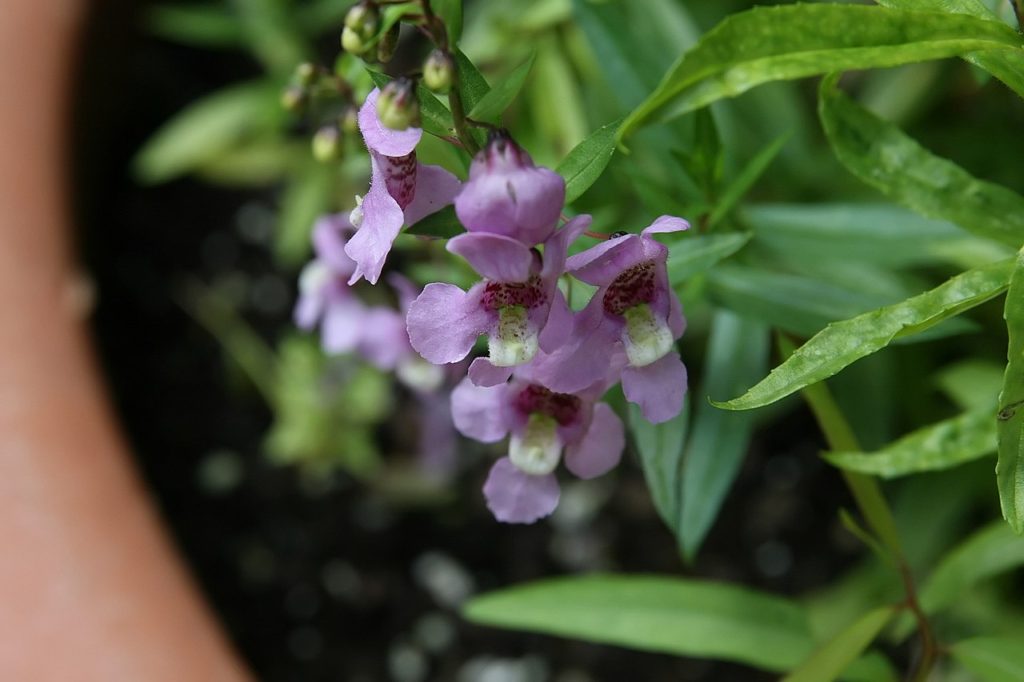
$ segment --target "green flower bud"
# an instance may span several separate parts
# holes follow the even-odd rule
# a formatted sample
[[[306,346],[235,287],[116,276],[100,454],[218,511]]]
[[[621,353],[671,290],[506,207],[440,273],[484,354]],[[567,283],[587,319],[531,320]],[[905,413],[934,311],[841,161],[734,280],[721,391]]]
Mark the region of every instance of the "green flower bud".
[[[355,135],[358,131],[358,108],[354,106],[347,107],[339,118],[339,127],[346,135]]]
[[[287,86],[282,92],[281,97],[281,106],[286,110],[292,112],[297,112],[302,110],[306,105],[308,98],[308,94],[305,88],[295,84]]]
[[[339,129],[334,125],[329,125],[320,128],[315,134],[312,140],[312,150],[314,157],[317,161],[325,163],[338,160],[341,156],[342,146],[342,140]]]
[[[353,55],[358,56],[362,55],[367,49],[366,43],[356,30],[346,27],[342,31],[341,42],[342,48],[347,52]]]
[[[432,91],[439,94],[448,94],[454,80],[455,66],[451,56],[440,50],[435,49],[429,56],[423,67],[423,81],[425,86]]]
[[[301,64],[297,67],[293,76],[293,81],[298,84],[304,87],[309,87],[315,83],[319,74],[317,67],[313,63],[306,62]]]
[[[344,22],[344,26],[354,31],[362,38],[367,39],[376,34],[379,26],[379,13],[377,7],[373,2],[364,1],[352,6],[346,15]]]
[[[385,127],[395,130],[402,130],[419,124],[420,116],[420,109],[418,100],[416,96],[414,82],[407,78],[399,78],[388,83],[379,95],[376,106],[378,118]]]

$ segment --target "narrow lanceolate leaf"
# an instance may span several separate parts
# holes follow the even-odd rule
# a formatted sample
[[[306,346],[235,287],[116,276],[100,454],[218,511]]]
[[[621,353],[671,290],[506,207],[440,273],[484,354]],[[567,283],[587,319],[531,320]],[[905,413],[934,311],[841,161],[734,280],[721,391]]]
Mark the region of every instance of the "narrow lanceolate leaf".
[[[215,159],[220,153],[233,147],[248,137],[274,130],[282,118],[279,102],[279,90],[270,82],[260,81],[233,86],[220,90],[190,104],[161,127],[145,144],[133,161],[133,170],[141,181],[152,184],[169,181]]]
[[[651,576],[590,575],[592,576],[552,579],[487,594],[470,601],[463,613],[472,622],[505,628],[550,634],[650,651],[734,661],[773,671],[790,670],[814,649],[805,614],[792,602],[743,588],[720,583]]]
[[[579,197],[597,180],[608,164],[615,150],[615,137],[620,121],[614,121],[596,130],[571,150],[555,170],[566,180],[566,203],[570,203]]]
[[[655,91],[627,118],[620,133],[620,139],[645,123],[677,116],[725,97],[733,97],[768,81],[799,78],[834,71],[882,67],[954,56],[981,50],[1021,47],[1022,40],[1009,26],[965,15],[930,12],[908,12],[873,6],[822,4],[761,7],[731,16],[710,31],[670,69]]]
[[[678,538],[682,502],[682,484],[684,447],[689,419],[691,399],[687,393],[681,413],[667,422],[652,424],[644,418],[639,407],[634,404],[629,404],[629,418],[630,428],[651,498],[661,518]]]
[[[743,395],[720,405],[726,409],[751,409],[769,404],[833,375],[854,362],[883,348],[897,338],[919,333],[945,320],[982,303],[1003,292],[1007,288],[1014,261],[1002,261],[965,272],[935,288],[912,298],[830,325],[813,337],[759,383]]]
[[[729,214],[736,205],[768,168],[790,137],[789,132],[778,137],[756,154],[732,183],[726,187],[708,220],[710,226],[716,225],[722,218]]]
[[[1018,256],[1007,294],[1004,312],[1009,336],[1008,361],[999,398],[997,420],[998,444],[997,480],[1002,511],[1004,517],[1017,533],[1024,533],[1024,249]]]
[[[970,588],[979,582],[1020,566],[1024,564],[1024,539],[1017,536],[1004,524],[997,522],[976,533],[943,558],[921,588],[919,595],[921,606],[928,613],[934,613],[956,602]]]
[[[408,228],[405,232],[421,236],[445,239],[451,238],[466,231],[458,220],[453,206],[449,205],[434,213],[430,214]]]
[[[1024,638],[1019,637],[978,637],[959,642],[951,647],[951,654],[962,665],[977,676],[983,682],[1021,682],[1024,678]]]
[[[464,108],[471,111],[491,89],[487,81],[473,62],[460,50],[455,50],[455,58],[459,80],[459,86],[463,99]]]
[[[823,80],[819,94],[819,114],[825,131],[837,157],[852,173],[890,198],[928,217],[948,220],[979,236],[993,239],[1017,248],[1024,240],[1024,197],[1004,187],[975,178],[955,164],[932,154],[906,135],[897,127],[880,119],[836,88],[834,76]]]
[[[159,37],[190,45],[211,48],[233,48],[244,44],[244,33],[238,20],[227,8],[219,6],[202,6],[165,4],[153,6],[146,14],[146,22],[150,30]]]
[[[770,344],[769,329],[761,323],[740,317],[730,311],[720,310],[713,317],[705,369],[705,380],[698,393],[700,397],[684,461],[681,518],[679,533],[684,556],[689,560],[693,559],[716,518],[747,451],[754,426],[754,415],[750,413],[731,413],[712,407],[705,398],[724,398],[748,387],[766,372]]]
[[[714,234],[683,238],[673,243],[667,264],[667,269],[670,285],[674,287],[684,282],[691,277],[707,270],[720,261],[738,251],[751,239],[750,233],[728,233],[726,234]]]
[[[869,453],[857,452],[835,452],[824,455],[827,461],[843,469],[892,478],[919,472],[947,469],[992,453],[996,447],[995,409],[984,409],[965,413],[959,416],[930,425],[913,432],[878,451]]]
[[[483,96],[471,110],[468,115],[472,119],[480,121],[495,122],[499,121],[501,116],[515,99],[522,87],[532,67],[537,53],[533,53],[528,60],[518,67],[497,85]]]
[[[1016,50],[991,50],[963,55],[964,59],[991,73],[1024,98],[1024,53]],[[996,22],[1001,21],[979,0],[878,0],[878,4],[892,8],[923,11],[941,11],[965,14]]]
[[[784,678],[782,682],[830,682],[838,677],[870,644],[895,614],[891,607],[881,607],[866,613],[842,631],[833,639],[815,651],[795,670]]]

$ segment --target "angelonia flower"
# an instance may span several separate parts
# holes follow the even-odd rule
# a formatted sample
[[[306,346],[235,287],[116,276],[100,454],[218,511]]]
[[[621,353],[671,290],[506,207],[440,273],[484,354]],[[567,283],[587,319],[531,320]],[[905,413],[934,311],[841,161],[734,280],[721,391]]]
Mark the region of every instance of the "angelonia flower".
[[[375,365],[392,370],[422,401],[420,411],[432,429],[447,423],[467,437],[489,444],[508,439],[508,452],[493,465],[483,489],[489,510],[502,522],[531,523],[552,513],[559,502],[558,465],[563,461],[570,472],[583,479],[598,476],[618,465],[626,441],[622,421],[601,398],[616,383],[651,423],[664,422],[680,414],[688,378],[675,344],[686,328],[680,301],[670,286],[667,271],[668,247],[656,241],[656,234],[688,229],[684,219],[662,215],[638,234],[619,233],[570,257],[570,246],[590,228],[591,216],[579,214],[559,226],[564,208],[565,182],[554,170],[538,167],[505,131],[493,132],[484,148],[474,158],[464,185],[440,168],[417,164],[414,150],[423,132],[418,129],[392,130],[380,124],[374,90],[358,113],[359,126],[371,154],[373,174],[370,189],[347,221],[337,216],[318,224],[314,234],[316,258],[304,274],[296,319],[307,328],[320,324],[325,350],[353,349]],[[451,202],[466,232],[448,240],[446,250],[464,259],[481,278],[467,290],[448,283],[430,282],[421,290],[398,275],[388,277],[400,300],[399,309],[363,307],[348,288],[361,278],[377,282],[392,242],[403,227]],[[572,311],[559,285],[562,279],[575,278],[597,288],[589,302],[579,312]],[[444,385],[443,367],[461,379],[451,395],[450,410],[436,408],[437,388]],[[465,366],[481,336],[486,337],[486,352]]]
[[[668,249],[653,238],[654,234],[689,229],[687,221],[671,216],[661,216],[639,234],[628,234],[610,239],[568,259],[567,268],[571,275],[598,288],[588,305],[577,315],[571,338],[547,363],[551,370],[550,385],[557,390],[572,392],[590,384],[594,375],[610,365],[621,367],[621,382],[626,399],[638,405],[647,420],[656,423],[667,421],[680,413],[687,384],[686,369],[674,347],[686,328],[680,301],[669,284],[666,268]]]
[[[359,129],[371,156],[371,181],[370,188],[350,217],[357,231],[345,247],[346,252],[357,265],[349,280],[353,284],[363,278],[374,284],[379,279],[384,263],[394,241],[405,225],[410,225],[450,204],[460,188],[460,181],[440,166],[421,164],[417,161],[415,149],[422,136],[422,129],[414,127],[396,130],[383,126],[377,114],[378,89],[373,89],[358,112]]]
[[[485,443],[497,442],[509,436],[508,455],[499,459],[492,467],[483,489],[488,507],[499,521],[510,523],[531,523],[552,513],[559,500],[559,486],[554,472],[564,455],[566,467],[579,478],[587,479],[602,475],[617,465],[625,445],[624,427],[620,419],[607,404],[597,401],[609,385],[600,379],[587,389],[574,393],[557,393],[544,386],[542,377],[528,366],[518,370],[512,382],[489,387],[476,386],[467,378],[458,385],[452,395],[452,412],[456,429],[466,436]]]

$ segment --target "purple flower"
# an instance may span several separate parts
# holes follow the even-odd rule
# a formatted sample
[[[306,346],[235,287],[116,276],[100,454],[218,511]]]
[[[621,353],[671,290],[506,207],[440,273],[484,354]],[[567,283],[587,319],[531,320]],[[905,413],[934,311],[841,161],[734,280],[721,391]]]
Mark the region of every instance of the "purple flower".
[[[374,89],[367,97],[358,114],[359,127],[371,155],[371,182],[369,190],[352,214],[351,221],[359,229],[344,249],[357,265],[350,279],[352,284],[364,277],[373,284],[378,281],[385,260],[395,239],[404,225],[410,225],[450,204],[459,190],[460,183],[456,177],[439,166],[419,164],[414,150],[422,136],[422,129],[410,127],[404,130],[393,130],[383,126],[377,116],[376,105],[379,89]]]
[[[599,381],[577,394],[556,393],[545,387],[528,368],[523,368],[511,383],[488,387],[476,386],[467,378],[458,385],[452,395],[452,412],[456,428],[466,436],[482,442],[496,442],[510,435],[509,454],[494,463],[483,489],[488,506],[499,521],[510,523],[531,523],[552,513],[559,501],[559,488],[554,471],[564,451],[566,467],[579,478],[589,479],[606,473],[619,462],[625,443],[624,426],[609,405],[595,402],[608,386],[607,382]]]
[[[679,413],[686,390],[686,370],[675,348],[675,342],[685,331],[685,320],[679,300],[669,285],[666,267],[668,248],[652,239],[653,233],[687,230],[689,223],[679,218],[663,215],[638,235],[632,234],[611,239],[568,259],[567,268],[574,277],[599,288],[590,302],[576,317],[571,340],[554,354],[544,358],[542,371],[547,372],[548,385],[555,390],[573,392],[586,386],[609,367],[621,368],[622,387],[627,400],[640,406],[645,418],[654,423],[667,421]]]
[[[320,325],[322,346],[327,353],[340,353],[354,350],[359,343],[366,309],[352,291],[347,282],[357,265],[345,253],[346,241],[353,229],[345,215],[333,215],[320,218],[314,227],[313,238],[315,257],[302,271],[299,282],[299,296],[294,313],[295,324],[299,327],[308,331]]]
[[[475,157],[469,171],[469,178],[455,199],[455,210],[460,220],[470,233],[489,233],[509,237],[531,247],[547,240],[554,230],[564,204],[565,183],[561,176],[552,170],[534,165],[529,155],[512,140],[506,132],[492,133],[486,146]]]
[[[447,250],[464,257],[484,279],[467,292],[451,284],[430,283],[410,306],[407,321],[411,345],[428,361],[437,364],[457,362],[466,357],[481,334],[487,334],[489,342],[489,359],[478,358],[469,369],[474,383],[489,386],[507,381],[513,367],[530,361],[539,350],[553,351],[567,340],[572,329],[572,314],[556,283],[564,271],[569,244],[590,226],[590,216],[578,216],[550,236],[544,245],[544,256],[511,237],[486,233],[464,234],[449,240]]]

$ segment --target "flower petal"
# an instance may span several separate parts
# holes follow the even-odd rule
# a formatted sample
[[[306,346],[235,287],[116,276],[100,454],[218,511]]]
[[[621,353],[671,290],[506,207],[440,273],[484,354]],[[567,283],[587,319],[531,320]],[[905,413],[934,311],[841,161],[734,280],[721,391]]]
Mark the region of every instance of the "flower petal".
[[[497,366],[493,364],[487,358],[479,357],[474,360],[470,366],[468,374],[470,379],[475,386],[488,387],[497,386],[506,383],[512,374],[513,368],[504,366]]]
[[[507,389],[505,385],[489,387],[476,386],[467,378],[461,381],[453,391],[451,396],[452,418],[457,430],[465,436],[481,442],[490,443],[499,441],[507,435],[509,430],[508,415],[505,404],[507,397]]]
[[[355,297],[329,302],[326,307],[321,328],[321,344],[324,351],[330,354],[341,353],[353,350],[361,338],[365,313],[365,308]]]
[[[620,460],[625,444],[625,430],[622,422],[616,413],[606,403],[597,403],[594,408],[590,426],[580,442],[567,447],[565,457],[566,466],[574,474],[583,479],[593,478],[604,474],[616,466]]]
[[[437,364],[457,362],[467,355],[480,335],[488,330],[491,321],[487,313],[480,305],[481,285],[477,285],[467,293],[453,285],[444,283],[431,283],[426,286],[423,291],[410,305],[407,317],[407,323],[410,341],[414,349],[428,361]]]
[[[533,262],[533,254],[529,248],[517,240],[497,234],[481,233],[467,233],[449,239],[446,247],[449,252],[462,256],[482,277],[499,282],[524,282],[529,278],[531,266]]]
[[[452,203],[462,184],[455,175],[436,165],[418,164],[416,175],[415,193],[412,201],[405,209],[405,223],[410,226],[431,214]]]
[[[532,476],[517,469],[508,458],[501,458],[493,466],[483,488],[488,507],[498,521],[506,523],[532,523],[551,514],[557,506],[560,494],[558,483],[554,474],[539,476]]]
[[[340,276],[349,277],[357,266],[344,250],[349,234],[355,231],[348,218],[348,214],[334,214],[320,217],[315,223],[312,234],[313,247],[318,260],[324,263]]]
[[[371,284],[375,284],[379,278],[385,261],[395,239],[401,230],[404,223],[403,211],[393,197],[388,193],[385,180],[375,160],[371,159],[373,171],[370,188],[361,205],[362,221],[354,236],[349,240],[345,247],[346,254],[356,262],[357,266],[349,281],[352,285],[364,276]]]
[[[555,287],[547,317],[540,332],[538,341],[540,349],[546,353],[553,353],[567,343],[571,337],[574,325],[574,316],[562,292]]]
[[[645,418],[652,423],[661,423],[674,418],[682,410],[683,398],[687,389],[687,371],[676,351],[667,354],[657,361],[643,367],[626,367],[622,372],[622,389],[627,400],[639,406]]]
[[[567,259],[566,267],[571,274],[581,280],[595,286],[603,286],[610,283],[625,270],[639,263],[645,259],[643,239],[639,235],[631,234],[607,240]]]
[[[392,309],[383,307],[374,307],[366,310],[362,323],[363,331],[358,346],[359,352],[366,360],[378,368],[384,370],[394,369],[400,360],[413,352],[409,342],[404,316]]]
[[[647,227],[642,230],[641,234],[646,235],[658,233],[666,233],[686,230],[690,228],[690,224],[684,219],[668,215],[663,215],[659,217]]]
[[[398,157],[404,156],[412,152],[422,137],[422,128],[410,127],[404,130],[393,130],[384,126],[378,118],[376,108],[377,99],[380,93],[379,88],[374,88],[368,95],[358,114],[358,123],[360,131],[367,146],[371,150],[387,156]]]
[[[592,216],[583,214],[571,219],[559,230],[546,240],[544,247],[543,263],[541,277],[546,281],[556,280],[565,272],[566,260],[569,247],[573,241],[589,228],[592,222]]]

